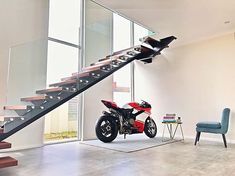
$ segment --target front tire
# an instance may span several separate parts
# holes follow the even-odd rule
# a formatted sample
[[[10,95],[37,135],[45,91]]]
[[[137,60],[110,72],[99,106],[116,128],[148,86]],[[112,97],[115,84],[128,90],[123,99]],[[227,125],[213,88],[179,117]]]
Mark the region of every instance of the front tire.
[[[95,131],[96,129],[96,134],[97,138],[103,142],[108,143],[108,142],[112,142],[117,136],[118,132],[118,126],[116,122],[113,118],[112,116],[101,116],[98,121],[97,120]]]
[[[156,124],[152,118],[148,117],[145,122],[144,131],[146,135],[150,138],[154,138],[156,136],[157,132],[157,128]]]

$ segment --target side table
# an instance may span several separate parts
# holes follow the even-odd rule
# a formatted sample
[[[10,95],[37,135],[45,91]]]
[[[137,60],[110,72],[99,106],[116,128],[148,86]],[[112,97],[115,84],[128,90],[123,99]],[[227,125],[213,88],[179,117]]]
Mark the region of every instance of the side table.
[[[182,138],[182,140],[184,140],[184,136],[182,127],[182,123],[181,121],[179,122],[175,121],[177,122],[163,122],[161,123],[165,125],[164,126],[162,136],[162,141],[166,141],[173,140],[175,136],[176,132],[178,128],[179,127],[180,127]],[[164,137],[165,129],[167,127],[170,137],[170,139],[168,140],[164,140]],[[176,125],[174,131],[173,129],[173,125]]]

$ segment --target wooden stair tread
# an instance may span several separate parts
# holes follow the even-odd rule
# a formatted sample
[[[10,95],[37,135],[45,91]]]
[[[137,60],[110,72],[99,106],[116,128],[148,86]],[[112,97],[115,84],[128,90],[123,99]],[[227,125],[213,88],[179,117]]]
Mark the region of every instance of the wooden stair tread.
[[[120,56],[126,55],[124,54],[119,54],[117,55],[111,56],[107,58],[101,59],[97,62],[97,64],[100,62],[104,62],[108,60],[117,61],[122,62],[126,62],[124,60],[120,59]],[[96,63],[95,63],[92,65],[96,65]]]
[[[21,101],[27,101],[25,102],[32,101],[36,101],[45,100],[49,97],[47,96],[41,95],[43,96],[35,96],[31,97],[21,98]]]
[[[18,105],[14,106],[4,106],[4,110],[27,110],[28,106],[26,105]]]
[[[128,55],[132,57],[134,56],[127,53],[130,52],[135,53],[135,55],[140,54],[141,52],[141,45],[137,45],[137,46],[129,48],[119,51],[116,52],[109,56],[110,57],[117,58],[118,61],[122,61],[123,63],[123,60],[118,58],[120,58],[120,56],[123,56]]]
[[[13,121],[17,119],[18,121],[18,119],[22,120],[26,119],[22,116],[8,116],[10,117],[5,117],[4,120],[5,122],[9,122]]]
[[[37,89],[36,94],[43,94],[55,92],[59,92],[63,91],[63,88],[59,87],[57,88],[53,88],[38,90]]]
[[[127,52],[134,49],[134,47],[130,47],[130,48],[125,49],[112,53],[114,54],[109,55],[102,59],[97,60],[100,62],[108,60],[112,58],[113,58],[113,57],[118,59],[118,56],[127,54],[124,52]]]
[[[99,61],[95,63],[91,64],[91,66],[95,65],[104,64],[109,64],[113,62],[113,61],[117,61],[118,59],[118,57],[114,57],[116,56],[109,58],[105,60]]]
[[[7,167],[16,166],[18,165],[18,161],[15,159],[11,157],[7,156],[8,157],[1,157],[0,160],[0,168],[3,168]]]
[[[76,80],[68,80],[64,81],[52,84],[48,85],[51,87],[54,87],[66,85],[73,84],[77,82]]]
[[[125,55],[121,54],[121,55],[112,56],[117,59],[117,61],[123,62],[127,62],[125,61],[130,58],[130,57],[124,54]],[[123,57],[127,58],[125,59],[121,58]]]
[[[0,142],[0,149],[4,149],[11,148],[11,143],[5,142],[1,141],[3,142]]]
[[[84,77],[86,77],[90,75],[90,72],[82,72],[75,74],[69,77],[62,78],[61,81],[71,80],[74,79],[78,79]]]
[[[125,54],[123,53],[134,49],[134,47],[130,47],[130,48],[125,49],[115,52],[111,55],[110,55],[106,57],[111,57],[116,55]]]
[[[104,58],[98,60],[98,62],[104,61],[110,59],[111,55],[109,56],[108,56]]]
[[[114,90],[112,91],[117,92],[130,92],[130,88],[128,87],[116,87],[112,89]]]
[[[90,66],[86,67],[81,70],[84,71],[91,71],[89,72],[98,70],[103,66],[107,66],[107,64],[96,64],[98,65]]]
[[[88,74],[86,73],[90,74],[92,71],[96,71],[100,69],[100,67],[96,67],[98,68],[94,68],[93,70],[84,70],[80,72],[78,72],[72,73],[72,76],[77,76],[79,74]]]

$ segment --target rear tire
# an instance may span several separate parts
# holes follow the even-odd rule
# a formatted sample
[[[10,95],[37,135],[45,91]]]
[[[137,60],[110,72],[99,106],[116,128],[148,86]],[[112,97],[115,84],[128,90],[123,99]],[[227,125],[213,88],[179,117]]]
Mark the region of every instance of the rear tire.
[[[118,126],[116,122],[113,118],[112,116],[101,116],[98,120],[96,124],[95,131],[96,129],[96,135],[99,140],[106,143],[111,142],[117,137],[118,131]]]
[[[157,132],[157,128],[156,124],[152,118],[148,117],[145,122],[144,131],[146,135],[150,138],[154,138],[156,136]]]

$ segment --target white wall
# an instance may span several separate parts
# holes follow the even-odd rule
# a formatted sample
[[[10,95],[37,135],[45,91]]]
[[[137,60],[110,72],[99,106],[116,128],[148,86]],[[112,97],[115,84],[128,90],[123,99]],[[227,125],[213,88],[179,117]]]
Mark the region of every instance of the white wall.
[[[12,103],[22,96],[22,92],[24,92],[25,97],[35,91],[35,86],[40,89],[45,86],[46,80],[46,62],[47,42],[46,42],[48,31],[48,0],[2,0],[0,7],[0,21],[1,25],[0,32],[0,68],[1,72],[0,77],[0,115],[4,115],[3,107],[7,102]],[[33,147],[42,145],[43,141],[43,119],[41,119],[6,140],[12,143],[14,149]],[[14,58],[12,63],[18,63],[18,70],[15,66],[16,72],[23,74],[16,74],[17,78],[13,76],[9,79],[21,80],[19,86],[11,87],[7,90],[7,77],[9,57],[9,49],[13,46],[12,57]],[[26,56],[22,58],[23,62],[17,61],[17,56]],[[22,79],[29,67],[30,69],[26,79]],[[28,60],[31,56],[31,62],[24,63],[26,57]],[[11,97],[6,97],[8,90],[8,92]],[[23,89],[27,84],[27,90]],[[33,51],[29,52],[30,47]],[[32,42],[32,45],[27,45]],[[27,81],[31,80],[31,82]]]
[[[234,114],[235,104],[235,96],[234,92],[235,88],[235,45],[234,34],[230,34],[220,37],[188,45],[175,48],[170,48],[163,51],[162,55],[157,57],[152,64],[145,65],[139,62],[136,62],[135,67],[135,90],[136,100],[143,99],[148,101],[152,104],[153,110],[153,116],[156,121],[159,128],[158,135],[162,134],[162,128],[161,119],[164,114],[169,113],[177,113],[177,115],[182,117],[185,136],[191,137],[195,137],[195,126],[198,121],[220,121],[222,109],[226,107],[231,108],[232,113],[228,135],[229,141],[234,140],[235,142],[235,118]],[[217,138],[222,141],[221,136],[203,134],[202,137]]]

